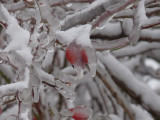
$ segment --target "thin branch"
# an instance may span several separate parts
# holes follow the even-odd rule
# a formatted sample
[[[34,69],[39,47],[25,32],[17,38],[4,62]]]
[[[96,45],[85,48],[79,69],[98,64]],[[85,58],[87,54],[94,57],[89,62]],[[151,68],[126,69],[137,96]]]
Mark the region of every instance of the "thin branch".
[[[111,41],[106,41],[108,40],[101,42],[96,40],[92,40],[92,44],[94,48],[98,51],[100,51],[111,50],[111,51],[119,49],[124,47],[128,45],[129,45],[129,41],[128,38],[123,38],[119,39]]]
[[[141,29],[146,29],[154,27],[158,25],[160,25],[160,17],[153,17],[155,18],[150,18],[145,24],[141,26]]]
[[[4,8],[5,6],[9,12],[14,12],[24,9],[26,7],[24,2],[22,1],[20,2],[14,3],[9,5],[5,4],[7,5],[4,4]]]
[[[153,91],[149,88],[145,84],[141,82],[136,78],[135,77],[129,69],[121,63],[113,56],[110,54],[106,55],[108,56],[101,55],[103,54],[98,54],[98,56],[100,60],[105,66],[107,70],[108,70],[116,84],[127,93],[140,104],[149,112],[152,114],[155,119],[155,120],[159,120],[160,116],[160,97]]]
[[[5,105],[10,103],[16,101],[16,96],[13,97],[13,98],[5,100],[6,101],[3,101],[2,105]]]
[[[104,5],[108,6],[111,5],[108,1],[102,0],[98,1],[100,0],[93,2],[90,6],[80,11],[78,11],[75,13],[66,17],[65,19],[61,21],[61,30],[66,30],[77,25],[84,24],[88,22],[90,22],[105,11]]]
[[[51,3],[51,7],[59,6],[64,5],[70,3],[91,3],[95,0],[60,0],[62,1],[58,1]]]
[[[129,105],[126,100],[125,101],[123,97],[122,99],[122,93],[119,92],[121,91],[117,91],[118,89],[117,87],[109,75],[105,70],[105,73],[102,69],[100,70],[99,66],[97,69],[97,75],[107,88],[108,88],[112,95],[120,106],[121,106],[128,115],[130,119],[130,120],[134,120],[134,115]]]
[[[112,53],[117,57],[131,56],[141,54],[146,52],[149,51],[157,49],[160,49],[160,43],[154,42],[150,43],[146,42],[138,42],[140,43],[135,46],[134,47],[130,46],[123,48],[117,51],[113,51]]]
[[[99,26],[100,23],[106,19],[110,19],[108,18],[123,10],[129,6],[130,5],[134,4],[136,1],[134,0],[129,0],[127,1],[123,2],[125,1],[118,3],[119,4],[111,7],[108,7],[110,8],[106,10],[96,21],[92,23],[92,29],[94,29],[94,28]]]

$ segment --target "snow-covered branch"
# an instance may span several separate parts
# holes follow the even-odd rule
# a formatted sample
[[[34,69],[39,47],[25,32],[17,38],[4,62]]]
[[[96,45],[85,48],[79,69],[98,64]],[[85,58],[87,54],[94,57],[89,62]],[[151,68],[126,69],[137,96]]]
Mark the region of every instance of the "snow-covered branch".
[[[112,76],[115,81],[119,86],[120,87],[132,97],[148,111],[152,114],[155,119],[158,119],[160,116],[159,117],[160,107],[159,105],[160,97],[149,88],[143,83],[141,82],[136,78],[134,76],[129,69],[119,62],[115,57],[110,54],[106,55],[107,56],[102,56],[102,54],[98,54],[100,61],[105,64],[105,66],[109,72],[110,72]],[[125,77],[124,75],[125,73]]]

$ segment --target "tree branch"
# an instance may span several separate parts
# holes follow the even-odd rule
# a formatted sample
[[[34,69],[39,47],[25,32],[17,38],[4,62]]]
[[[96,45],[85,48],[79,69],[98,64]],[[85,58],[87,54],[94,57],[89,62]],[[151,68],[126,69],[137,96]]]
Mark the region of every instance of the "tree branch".
[[[159,120],[160,116],[160,97],[154,92],[150,89],[143,83],[141,82],[136,78],[134,76],[129,69],[122,64],[114,57],[110,54],[106,55],[107,56],[102,56],[102,54],[98,54],[98,56],[100,60],[105,66],[108,70],[112,76],[113,79],[119,86],[121,88],[126,92],[140,104],[149,112],[152,114],[155,119],[155,120]]]

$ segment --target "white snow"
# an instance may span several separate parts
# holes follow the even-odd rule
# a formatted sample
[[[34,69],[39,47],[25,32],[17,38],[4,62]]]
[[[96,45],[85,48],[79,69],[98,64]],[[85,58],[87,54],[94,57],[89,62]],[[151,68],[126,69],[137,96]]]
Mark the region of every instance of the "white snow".
[[[141,33],[141,37],[144,38],[157,39],[159,39],[160,37],[160,29],[144,29],[146,30],[142,30]]]
[[[78,11],[74,14],[70,15],[62,21],[60,23],[62,27],[65,23],[67,21],[73,17],[78,16],[81,14],[87,13],[89,11],[93,9],[95,9],[95,7],[99,6],[109,1],[107,0],[97,0],[95,1],[88,7],[87,8],[80,11]]]
[[[140,43],[135,46],[128,46],[118,50],[111,52],[117,57],[131,55],[136,55],[136,54],[144,52],[151,49],[155,49],[160,48],[160,43],[154,42],[151,43],[147,42],[138,42]]]
[[[124,34],[129,35],[130,35],[131,31],[132,33],[133,20],[131,19],[124,19],[122,25]]]
[[[135,115],[135,119],[138,120],[153,120],[153,119],[149,113],[144,110],[139,106],[131,105],[133,112],[134,110]]]
[[[93,46],[91,44],[90,37],[91,25],[89,24],[85,25],[83,25],[78,27],[74,27],[66,31],[58,31],[56,34],[56,39],[60,41],[60,43],[64,44],[62,45],[67,45],[73,41],[75,40],[77,43],[78,44],[82,45],[83,46],[91,46],[89,47]]]
[[[121,120],[117,115],[113,114],[109,114],[109,118],[112,120]]]
[[[25,120],[29,120],[29,116],[28,118],[29,113],[29,109],[26,109],[25,111],[20,114],[21,119]]]
[[[10,84],[2,85],[0,87],[0,98],[6,95],[14,94],[18,91],[20,91],[25,88],[28,88],[29,83],[30,79],[29,74],[30,73],[28,68],[26,68],[25,71],[24,75],[25,79],[22,81]]]
[[[152,59],[148,58],[145,60],[145,64],[148,68],[149,67],[153,68],[153,70],[157,70],[160,66],[160,64],[156,61]]]
[[[160,83],[159,79],[151,79],[148,83],[149,87],[155,91],[156,93],[160,94]]]
[[[8,109],[0,115],[0,120],[6,120],[6,118],[7,118],[11,115],[17,115],[18,107],[18,105],[14,105],[14,106],[9,109]]]
[[[138,7],[136,17],[139,18],[139,24],[140,26],[144,24],[145,24],[148,19],[146,15],[145,4],[145,2],[144,4],[145,0],[141,0],[138,4]]]
[[[122,31],[120,22],[114,22],[116,23],[107,22],[109,23],[105,24],[104,28],[101,30],[95,29],[93,33],[92,34],[92,35],[96,35],[99,34],[97,35],[108,36],[117,36],[122,34]]]
[[[9,44],[3,51],[8,52],[12,50],[15,50],[25,59],[26,63],[30,65],[32,60],[31,48],[29,47],[28,46],[29,39],[30,37],[30,33],[26,30],[25,30],[18,25],[20,24],[18,24],[16,19],[12,16],[9,13],[6,9],[6,8],[3,7],[3,5],[1,5],[1,9],[7,20],[8,27],[7,28],[6,32],[10,37],[12,41]]]

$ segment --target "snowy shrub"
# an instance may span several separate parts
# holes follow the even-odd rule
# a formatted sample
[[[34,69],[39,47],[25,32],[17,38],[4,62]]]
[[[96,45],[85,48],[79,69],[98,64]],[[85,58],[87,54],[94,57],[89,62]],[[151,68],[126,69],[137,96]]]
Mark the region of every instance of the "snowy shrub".
[[[154,120],[160,120],[160,42],[160,0],[0,0],[0,120]]]

